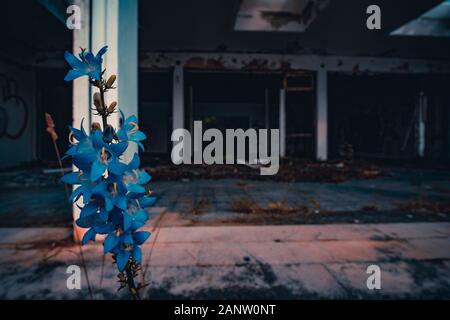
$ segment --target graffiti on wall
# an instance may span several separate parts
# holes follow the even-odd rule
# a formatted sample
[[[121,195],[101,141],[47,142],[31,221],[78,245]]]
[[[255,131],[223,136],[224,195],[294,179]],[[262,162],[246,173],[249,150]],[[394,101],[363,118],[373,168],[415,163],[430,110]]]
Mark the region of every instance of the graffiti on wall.
[[[7,75],[0,73],[0,138],[17,139],[23,135],[27,126],[29,115],[29,109],[27,103],[20,95],[17,81],[13,78]]]

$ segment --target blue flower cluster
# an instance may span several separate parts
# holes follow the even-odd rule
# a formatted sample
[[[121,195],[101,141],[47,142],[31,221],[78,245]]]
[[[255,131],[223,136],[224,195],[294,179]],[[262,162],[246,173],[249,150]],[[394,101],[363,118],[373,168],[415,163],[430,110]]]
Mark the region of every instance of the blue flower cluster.
[[[107,235],[104,241],[104,253],[112,253],[120,272],[124,271],[128,263],[140,264],[142,257],[140,246],[149,238],[150,233],[145,231],[138,231],[149,218],[145,208],[154,205],[156,198],[148,195],[144,186],[152,179],[146,171],[139,169],[140,159],[137,152],[129,163],[122,162],[122,156],[131,141],[143,148],[141,141],[147,137],[139,129],[136,116],[131,116],[126,119],[121,112],[123,125],[117,131],[109,125],[102,132],[99,127],[93,127],[88,135],[84,129],[82,121],[80,130],[70,126],[71,136],[70,141],[71,145],[65,156],[71,157],[76,170],[62,177],[63,182],[77,186],[69,198],[70,202],[75,202],[82,198],[83,206],[79,206],[81,211],[76,223],[79,227],[88,228],[82,240],[82,244],[95,240],[97,234]],[[96,56],[89,52],[82,51],[79,60],[69,53],[65,54],[66,59],[73,68],[66,76],[66,80],[72,80],[80,76],[88,75],[91,81],[96,80],[101,81],[101,56],[107,51],[105,46]]]
[[[131,116],[125,120],[123,125],[118,132],[113,134],[118,138],[118,142],[105,142],[104,135],[99,129],[87,134],[84,129],[69,128],[75,141],[65,155],[72,157],[73,164],[79,169],[62,177],[62,181],[69,184],[78,186],[71,195],[69,200],[75,202],[81,197],[84,205],[81,209],[80,216],[75,223],[80,227],[89,229],[85,234],[82,240],[82,245],[91,240],[95,241],[96,234],[105,234],[104,249],[105,254],[109,252],[115,255],[118,271],[123,271],[131,256],[139,264],[141,260],[141,250],[139,246],[151,235],[147,231],[136,231],[142,227],[149,218],[145,208],[154,204],[156,198],[146,195],[145,185],[152,179],[146,171],[139,169],[140,161],[138,154],[134,154],[133,159],[127,164],[119,160],[131,140],[138,143],[145,138],[145,134],[137,129],[136,116]],[[134,124],[131,128],[130,123]]]

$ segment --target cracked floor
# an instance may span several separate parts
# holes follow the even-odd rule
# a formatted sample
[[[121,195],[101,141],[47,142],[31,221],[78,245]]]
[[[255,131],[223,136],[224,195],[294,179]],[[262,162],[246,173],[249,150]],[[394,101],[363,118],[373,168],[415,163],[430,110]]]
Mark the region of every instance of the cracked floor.
[[[291,299],[430,298],[450,298],[450,222],[433,223],[414,223],[271,226],[220,226],[164,227],[155,230],[150,241],[143,248],[144,253],[143,264],[147,286],[143,295],[147,299],[177,298],[200,299],[243,299],[260,298]],[[81,290],[68,290],[66,286],[66,268],[72,264],[81,265],[78,248],[66,239],[70,230],[62,228],[32,228],[26,229],[4,228],[0,230],[0,298],[7,299],[90,299],[86,278],[83,273]],[[124,299],[128,297],[126,292],[117,292],[116,272],[109,256],[103,266],[101,245],[87,245],[83,250],[87,265],[89,282],[94,299]],[[366,283],[369,275],[366,271],[369,265],[378,265],[381,271],[381,290],[368,290]]]

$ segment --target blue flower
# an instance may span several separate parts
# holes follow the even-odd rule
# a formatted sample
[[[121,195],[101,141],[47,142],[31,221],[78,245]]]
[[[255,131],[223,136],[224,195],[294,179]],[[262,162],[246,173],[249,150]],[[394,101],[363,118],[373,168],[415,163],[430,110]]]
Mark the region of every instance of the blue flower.
[[[105,203],[105,206],[108,211],[112,210],[114,206],[123,210],[127,210],[127,196],[126,198],[127,189],[123,182],[122,182],[113,175],[110,176],[97,184],[93,189],[93,193],[103,198]]]
[[[117,133],[117,138],[118,136],[119,141],[129,141],[134,142],[143,150],[145,149],[140,141],[146,139],[146,135],[141,131],[139,131],[139,127],[137,123],[137,116],[133,115],[127,118],[126,119],[125,118],[122,112],[121,111],[122,119],[124,119],[122,126]]]
[[[82,240],[82,245],[90,241],[95,241],[97,234],[107,235],[104,242],[104,252],[113,254],[119,271],[123,271],[130,259],[137,263],[141,263],[142,255],[140,245],[149,237],[150,233],[137,230],[144,226],[149,217],[145,208],[151,206],[156,202],[156,198],[146,194],[145,185],[151,180],[151,176],[144,170],[139,169],[140,163],[139,155],[135,153],[132,160],[128,164],[121,162],[121,157],[126,149],[129,141],[138,143],[146,136],[136,128],[138,128],[136,117],[132,116],[125,120],[124,124],[117,134],[112,127],[102,133],[100,130],[94,130],[88,135],[83,128],[83,122],[80,129],[71,128],[71,145],[65,156],[72,157],[73,164],[79,169],[62,176],[61,181],[78,187],[72,193],[69,200],[75,202],[82,196],[84,206],[78,206],[81,214],[75,223],[80,227],[88,229]],[[120,142],[112,142],[117,135]]]
[[[72,68],[72,70],[69,70],[64,79],[66,81],[71,81],[79,77],[88,75],[90,79],[100,80],[102,72],[102,63],[103,61],[102,56],[106,53],[108,46],[102,47],[95,56],[90,52],[82,51],[79,55],[79,59],[72,54],[66,51],[64,54],[64,58]]]
[[[80,130],[71,128],[73,135],[78,141],[78,143],[74,143],[68,151],[67,150],[66,156],[72,156],[74,165],[84,172],[89,172],[90,174],[89,180],[93,182],[96,181],[102,177],[106,170],[117,175],[121,175],[126,168],[126,165],[119,160],[121,156],[128,146],[128,142],[125,141],[116,143],[105,143],[104,140],[103,135],[98,129],[89,135],[86,134],[83,129]]]
[[[104,239],[104,252],[106,253],[110,252],[114,254],[116,258],[116,263],[119,271],[123,271],[130,258],[133,257],[136,262],[140,263],[142,259],[142,253],[139,245],[143,244],[150,236],[150,232],[142,231],[136,232],[134,233],[130,230],[122,232],[119,230],[114,231],[116,232],[112,232]]]
[[[82,195],[83,199],[83,203],[87,204],[93,195],[96,184],[91,182],[89,178],[90,174],[85,172],[79,171],[75,171],[64,175],[61,179],[61,181],[72,185],[80,185],[72,193],[69,198],[69,202],[76,202]]]
[[[131,162],[127,166],[123,173],[123,181],[129,192],[137,194],[143,194],[147,191],[143,186],[151,180],[151,176],[144,170],[139,170],[140,159],[136,152]]]

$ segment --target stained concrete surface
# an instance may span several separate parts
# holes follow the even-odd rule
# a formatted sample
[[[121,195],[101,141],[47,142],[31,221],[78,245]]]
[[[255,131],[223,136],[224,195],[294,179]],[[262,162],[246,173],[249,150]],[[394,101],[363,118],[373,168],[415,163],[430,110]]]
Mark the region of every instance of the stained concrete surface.
[[[352,298],[450,298],[450,222],[445,222],[449,215],[422,213],[419,220],[436,222],[417,222],[417,214],[404,213],[400,216],[391,211],[397,204],[419,198],[431,201],[448,202],[450,191],[450,174],[444,171],[408,170],[396,169],[374,180],[353,180],[341,183],[288,183],[234,179],[157,182],[149,184],[158,198],[158,204],[150,210],[152,218],[147,227],[154,234],[143,248],[146,288],[143,296],[149,299],[172,298],[252,298],[301,299],[322,298],[331,299]],[[26,172],[1,172],[0,180],[0,298],[9,299],[89,299],[86,274],[82,273],[82,290],[68,290],[66,286],[67,267],[73,263],[82,267],[79,248],[71,239],[71,214],[63,185],[58,183],[58,177]],[[233,201],[245,196],[263,206],[283,200],[290,205],[307,205],[321,212],[332,211],[336,214],[319,225],[297,225],[308,223],[297,216],[287,218],[282,215],[274,215],[271,220],[263,220],[255,225],[249,225],[241,220],[242,216],[231,209]],[[126,291],[117,292],[117,273],[108,256],[102,265],[102,245],[87,245],[82,250],[86,260],[89,282],[95,299],[128,299]],[[367,266],[377,264],[382,270],[382,290],[367,290]],[[370,216],[404,223],[372,223],[361,209],[365,206],[378,207]],[[201,212],[192,212],[192,206],[200,201],[206,204]],[[351,224],[345,224],[339,216],[350,213]],[[224,221],[235,221],[234,225],[223,225]]]
[[[249,299],[254,298],[294,299],[427,298],[450,298],[450,222],[434,223],[403,223],[354,225],[256,226],[173,227],[156,229],[147,244],[143,246],[144,258],[145,282],[150,284],[142,294],[146,299],[181,298]],[[67,268],[71,264],[81,265],[79,247],[66,240],[71,230],[62,228],[33,228],[23,229],[1,228],[0,233],[0,298],[7,299],[89,299],[86,277],[82,272],[82,290],[68,290],[66,286]],[[117,286],[116,270],[108,256],[102,268],[102,246],[97,244],[89,244],[82,249],[87,263],[88,276],[94,299],[128,299],[128,294],[124,291],[116,292]],[[368,275],[365,269],[374,263],[381,268],[381,290],[369,290],[366,285]]]

